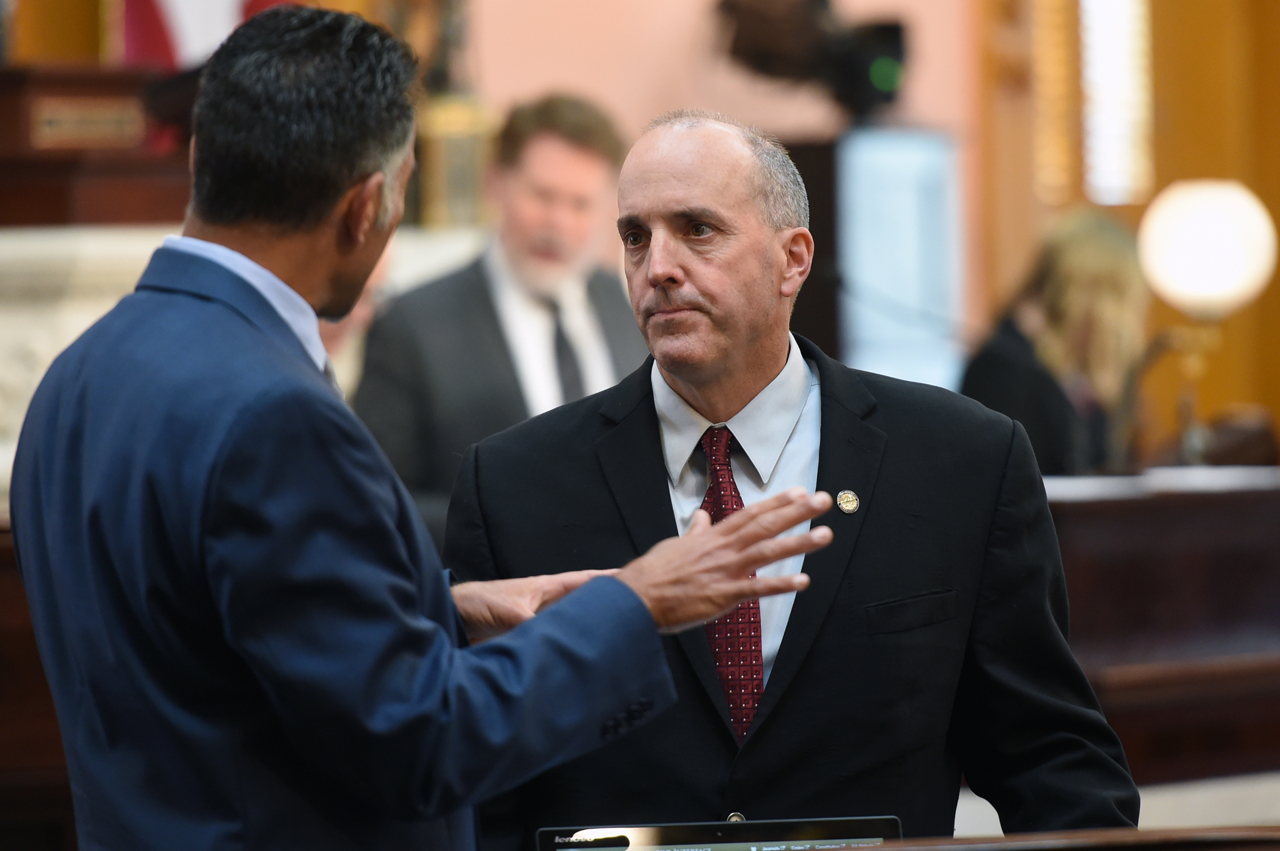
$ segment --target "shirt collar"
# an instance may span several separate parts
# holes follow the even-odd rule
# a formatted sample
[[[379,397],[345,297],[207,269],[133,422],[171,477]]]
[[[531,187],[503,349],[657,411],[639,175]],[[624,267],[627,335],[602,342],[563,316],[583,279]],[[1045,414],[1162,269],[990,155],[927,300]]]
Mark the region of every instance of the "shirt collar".
[[[196,255],[217,263],[243,279],[261,294],[292,330],[317,368],[324,371],[328,358],[319,334],[318,319],[314,310],[302,296],[273,273],[241,253],[219,244],[186,236],[169,236],[164,239],[164,247]]]
[[[692,408],[666,383],[655,362],[651,371],[651,379],[668,475],[672,483],[678,485],[689,467],[689,461],[707,427],[727,425],[761,483],[766,484],[772,476],[782,452],[797,424],[808,398],[810,385],[816,380],[806,365],[793,335],[789,335],[790,344],[787,360],[780,374],[727,423],[712,423]]]

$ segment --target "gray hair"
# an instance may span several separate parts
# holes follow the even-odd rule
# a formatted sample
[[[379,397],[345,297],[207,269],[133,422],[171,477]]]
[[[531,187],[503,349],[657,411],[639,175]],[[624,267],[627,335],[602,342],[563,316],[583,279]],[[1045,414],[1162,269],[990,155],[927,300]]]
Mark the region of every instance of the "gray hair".
[[[809,226],[809,203],[803,180],[785,148],[776,137],[717,113],[701,110],[683,109],[662,114],[648,124],[646,132],[662,127],[689,129],[711,123],[717,123],[734,129],[748,146],[756,162],[755,196],[765,223],[776,230]]]
[[[385,176],[381,194],[380,205],[375,225],[379,228],[385,228],[390,222],[393,213],[396,196],[398,175],[406,160],[412,152],[417,133],[411,128],[408,141],[380,156],[380,162],[370,169],[371,172],[380,172]]]

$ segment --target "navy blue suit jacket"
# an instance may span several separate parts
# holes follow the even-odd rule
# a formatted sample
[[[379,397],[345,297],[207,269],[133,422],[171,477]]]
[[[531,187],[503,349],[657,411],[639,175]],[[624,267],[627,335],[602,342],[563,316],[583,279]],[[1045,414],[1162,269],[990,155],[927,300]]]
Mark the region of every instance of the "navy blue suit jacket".
[[[411,498],[370,435],[328,385],[286,324],[249,284],[214,262],[161,248],[132,293],[57,359],[35,395],[21,435],[12,482],[12,519],[19,561],[66,748],[81,849],[211,849],[466,848],[475,844],[472,804],[594,747],[675,700],[671,680],[652,619],[641,601],[616,579],[597,579],[503,638],[467,649],[446,578]]]

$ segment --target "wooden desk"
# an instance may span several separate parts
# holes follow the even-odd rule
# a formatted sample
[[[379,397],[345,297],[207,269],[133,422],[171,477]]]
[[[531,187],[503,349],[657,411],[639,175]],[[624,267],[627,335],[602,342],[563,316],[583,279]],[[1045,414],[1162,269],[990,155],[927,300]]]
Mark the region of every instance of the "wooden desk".
[[[1280,849],[1280,826],[1202,829],[1152,830],[1117,829],[1028,834],[998,838],[932,839],[928,840],[910,839],[883,842],[884,851],[940,851],[945,848],[960,851],[1259,851]]]
[[[186,150],[178,150],[145,114],[144,90],[159,78],[154,72],[55,65],[51,67],[0,68],[0,225],[166,223],[181,220],[190,194]]]
[[[1047,483],[1065,567],[1071,608],[1071,642],[1124,746],[1139,784],[1280,769],[1280,470],[1240,471],[1255,489],[1218,491],[1180,488],[1177,474],[1157,473],[1153,487],[1142,488],[1143,478],[1098,481],[1099,491],[1087,493],[1088,482]]]

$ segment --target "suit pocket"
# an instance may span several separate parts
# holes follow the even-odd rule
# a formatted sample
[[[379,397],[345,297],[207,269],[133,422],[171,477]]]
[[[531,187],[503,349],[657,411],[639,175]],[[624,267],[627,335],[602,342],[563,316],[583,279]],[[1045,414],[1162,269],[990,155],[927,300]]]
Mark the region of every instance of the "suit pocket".
[[[910,597],[878,603],[867,607],[866,611],[868,634],[877,634],[901,632],[941,622],[955,618],[957,613],[957,592],[952,589],[938,589]]]

